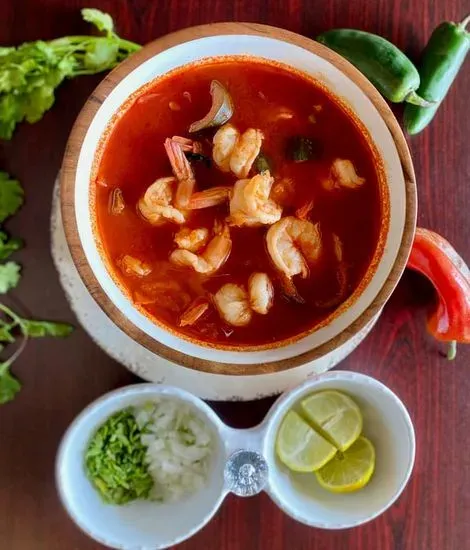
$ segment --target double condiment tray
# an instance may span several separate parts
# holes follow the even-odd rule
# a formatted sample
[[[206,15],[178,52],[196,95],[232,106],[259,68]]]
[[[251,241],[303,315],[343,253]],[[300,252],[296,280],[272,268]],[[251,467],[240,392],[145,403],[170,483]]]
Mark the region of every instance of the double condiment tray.
[[[109,547],[129,550],[166,548],[191,537],[210,521],[230,492],[241,497],[251,497],[264,490],[284,512],[296,520],[314,528],[339,529],[354,527],[373,519],[385,511],[399,497],[410,477],[415,457],[415,440],[412,422],[404,405],[393,392],[377,380],[359,373],[340,371],[332,371],[313,378],[278,398],[261,424],[251,429],[239,430],[227,426],[205,402],[188,392],[174,387],[151,384],[133,385],[108,393],[87,407],[74,421],[65,434],[57,455],[56,476],[60,497],[71,518],[91,537]],[[84,453],[92,434],[113,413],[130,406],[140,405],[164,397],[189,404],[213,432],[214,451],[205,486],[197,492],[177,502],[161,503],[150,501],[137,501],[124,506],[114,506],[104,503],[86,476],[84,465]],[[366,487],[354,493],[344,494],[330,493],[321,487],[312,473],[294,473],[287,469],[276,456],[275,443],[280,423],[289,410],[297,407],[300,401],[309,394],[326,389],[338,390],[351,396],[360,407],[364,420],[363,434],[372,441],[376,450],[376,465],[374,475]]]

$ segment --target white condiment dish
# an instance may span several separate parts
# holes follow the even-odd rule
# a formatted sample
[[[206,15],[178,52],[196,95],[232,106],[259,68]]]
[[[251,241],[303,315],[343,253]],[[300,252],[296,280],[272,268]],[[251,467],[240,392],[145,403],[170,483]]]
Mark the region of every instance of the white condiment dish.
[[[56,480],[62,502],[70,516],[80,528],[92,538],[112,548],[127,550],[167,548],[188,538],[204,526],[218,509],[225,495],[223,473],[226,457],[223,439],[219,434],[223,428],[223,424],[213,410],[200,399],[185,391],[172,387],[147,384],[140,384],[122,388],[106,394],[85,408],[69,427],[60,446],[57,457]],[[129,406],[141,405],[163,396],[180,400],[190,405],[213,430],[215,443],[210,476],[204,488],[182,500],[172,503],[162,503],[140,500],[121,507],[105,504],[86,476],[84,465],[84,454],[91,437],[101,424],[112,414]]]
[[[188,392],[173,387],[145,384],[126,387],[107,394],[88,406],[74,421],[65,434],[57,455],[56,478],[61,499],[70,516],[90,537],[110,547],[126,550],[144,550],[167,548],[190,537],[210,521],[229,491],[244,497],[265,490],[282,510],[295,519],[313,527],[332,529],[353,527],[373,519],[386,510],[401,494],[410,476],[414,464],[415,442],[413,426],[405,407],[395,394],[375,379],[356,373],[337,371],[321,375],[282,395],[259,426],[248,430],[236,430],[226,426],[208,405]],[[204,488],[176,503],[162,503],[140,500],[122,507],[104,504],[86,476],[84,466],[84,452],[93,433],[112,413],[132,405],[138,405],[165,396],[189,403],[214,432],[214,449],[210,473]],[[336,389],[347,393],[360,405],[364,418],[364,433],[376,447],[376,470],[369,484],[358,492],[342,495],[329,493],[319,486],[313,474],[293,474],[277,459],[274,448],[278,427],[286,412],[308,394],[325,389]]]

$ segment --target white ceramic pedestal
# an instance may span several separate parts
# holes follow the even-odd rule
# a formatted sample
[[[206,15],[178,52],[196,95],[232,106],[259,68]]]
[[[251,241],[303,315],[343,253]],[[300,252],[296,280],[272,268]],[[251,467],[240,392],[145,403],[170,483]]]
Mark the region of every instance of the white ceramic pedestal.
[[[378,317],[374,319],[355,336],[336,350],[318,359],[298,367],[274,374],[266,374],[254,376],[227,376],[195,371],[176,364],[156,355],[130,338],[113,323],[100,308],[88,292],[75,267],[67,244],[61,218],[58,180],[56,182],[53,194],[51,221],[51,238],[52,256],[67,298],[81,325],[90,336],[108,355],[145,380],[179,387],[208,400],[253,400],[280,393],[299,384],[307,378],[333,368],[356,348],[372,329]]]

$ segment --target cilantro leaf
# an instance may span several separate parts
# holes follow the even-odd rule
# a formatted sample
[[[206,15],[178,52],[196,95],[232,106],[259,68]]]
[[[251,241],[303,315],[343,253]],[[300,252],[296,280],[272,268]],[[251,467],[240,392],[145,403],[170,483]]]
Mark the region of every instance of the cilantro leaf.
[[[21,96],[16,96],[12,94],[0,96],[0,139],[11,139],[12,136],[17,123],[23,119],[22,108],[22,101]]]
[[[65,337],[71,334],[73,328],[70,324],[44,321],[26,320],[22,318],[20,323],[21,329],[24,335],[33,338],[49,336],[60,337]]]
[[[13,238],[9,238],[6,232],[0,231],[0,260],[4,260],[8,258],[12,253],[18,250],[22,247],[22,243],[21,239]]]
[[[105,32],[109,36],[113,35],[114,31],[114,25],[113,20],[110,15],[101,11],[97,9],[91,8],[85,8],[80,11],[84,20],[92,24],[100,31]]]
[[[7,325],[8,326],[4,326],[0,327],[0,342],[14,343],[15,339],[14,337],[11,333],[11,326]]]
[[[8,217],[16,213],[23,203],[23,197],[24,193],[19,181],[10,178],[10,177],[5,171],[0,171],[0,223],[4,221]]]
[[[20,272],[21,268],[19,264],[10,261],[0,266],[0,294],[4,294],[11,289],[16,287],[20,279]]]
[[[9,372],[7,362],[0,364],[0,404],[4,404],[14,399],[14,398],[21,388],[20,382]],[[6,368],[3,366],[7,366]]]
[[[21,342],[11,357],[5,361],[0,363],[0,405],[13,399],[21,388],[21,384],[9,371],[11,366],[21,354],[25,347],[29,337],[38,337],[49,336],[64,337],[69,335],[72,331],[73,327],[64,323],[56,323],[45,321],[30,320],[22,318],[4,304],[0,303],[0,311],[4,313],[6,317],[0,318],[0,342],[9,343],[15,342],[14,329],[20,330],[23,337]],[[0,352],[4,348],[3,344],[0,344]]]

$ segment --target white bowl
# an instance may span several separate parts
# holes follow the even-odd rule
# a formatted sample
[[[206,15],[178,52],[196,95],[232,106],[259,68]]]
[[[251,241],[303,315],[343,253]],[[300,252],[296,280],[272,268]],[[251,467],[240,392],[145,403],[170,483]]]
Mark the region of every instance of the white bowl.
[[[295,519],[312,527],[337,529],[357,526],[376,517],[387,509],[400,495],[409,478],[414,464],[415,448],[414,430],[409,415],[400,400],[380,382],[361,374],[338,371],[322,375],[281,396],[260,425],[248,430],[235,430],[225,425],[207,404],[187,392],[173,387],[144,384],[126,387],[107,394],[90,405],[75,419],[64,436],[58,452],[56,468],[56,480],[62,502],[72,519],[91,537],[105,545],[124,550],[144,550],[167,548],[192,536],[212,518],[229,492],[248,497],[264,489],[282,510]],[[203,489],[179,502],[171,504],[139,501],[123,506],[104,504],[86,476],[84,468],[84,452],[93,433],[109,415],[125,407],[143,403],[162,394],[191,404],[213,430],[215,447],[209,479]],[[289,409],[307,394],[328,388],[345,391],[357,401],[364,415],[364,432],[376,447],[376,470],[369,484],[359,492],[344,495],[332,494],[319,487],[313,474],[294,474],[278,461],[274,451],[275,439],[280,422]],[[239,483],[243,474],[245,483]]]
[[[319,44],[285,31],[259,26],[260,31],[247,29],[247,34],[226,34],[211,36],[215,32],[202,26],[192,35],[204,37],[178,43],[178,35],[190,31],[182,31],[147,46],[140,54],[146,61],[132,65],[132,57],[128,62],[133,70],[117,68],[117,74],[101,86],[102,92],[90,100],[71,137],[65,158],[62,179],[62,199],[65,227],[69,244],[79,236],[80,252],[75,244],[71,246],[75,262],[89,289],[112,318],[129,334],[151,349],[179,363],[205,370],[213,370],[213,364],[219,365],[214,372],[224,372],[220,365],[230,365],[234,375],[238,365],[255,365],[276,363],[282,370],[285,359],[292,366],[305,363],[310,352],[343,335],[342,343],[349,338],[380,310],[399,278],[406,262],[415,221],[415,199],[412,169],[406,144],[393,116],[376,92],[354,68]],[[355,113],[366,129],[382,160],[389,194],[390,222],[383,252],[375,272],[359,297],[327,325],[296,341],[271,349],[239,351],[221,350],[209,345],[202,345],[179,336],[154,323],[139,311],[115,282],[108,271],[96,241],[93,228],[94,215],[89,200],[93,161],[101,138],[112,118],[129,96],[145,84],[175,68],[206,58],[224,56],[248,55],[280,62],[316,78]],[[351,326],[374,304],[374,309],[361,325],[352,330]],[[407,180],[413,191],[407,190],[403,165],[407,167]],[[83,265],[88,264],[96,281],[90,282],[90,274]],[[80,143],[79,154],[74,154],[72,143]],[[399,142],[406,160],[401,159],[396,146]],[[281,39],[262,36],[263,33],[285,37]],[[382,291],[381,303],[374,302]],[[150,57],[144,52],[160,52]],[[224,30],[224,23],[213,26]],[[167,350],[172,350],[180,355],[174,356]],[[384,286],[391,281],[387,289],[383,294]],[[101,299],[99,287],[105,292]],[[67,170],[72,164],[74,171]],[[394,129],[393,137],[389,127]]]
[[[185,540],[204,526],[218,509],[225,495],[223,474],[226,458],[226,452],[219,432],[224,426],[213,410],[200,399],[185,391],[172,387],[147,384],[140,384],[122,388],[106,394],[85,408],[70,426],[64,436],[57,455],[56,480],[61,500],[69,515],[80,528],[92,538],[109,547],[124,550],[154,550],[171,546]],[[124,506],[114,506],[104,503],[86,475],[84,467],[84,453],[93,434],[106,419],[114,413],[129,406],[142,404],[160,396],[168,396],[189,403],[212,428],[216,444],[211,470],[212,474],[205,488],[183,501],[162,504],[148,501],[136,501]]]
[[[362,374],[344,371],[331,371],[305,383],[280,398],[275,404],[268,418],[269,426],[265,434],[263,453],[271,467],[268,492],[273,500],[289,515],[301,522],[314,527],[329,529],[340,529],[358,526],[375,518],[391,506],[400,495],[409,480],[415,460],[415,436],[412,422],[404,405],[392,391],[375,379]],[[333,389],[345,392],[359,405],[364,419],[363,433],[374,445],[376,452],[376,465],[374,474],[367,486],[359,491],[347,494],[334,494],[323,489],[312,474],[294,474],[281,464],[275,455],[274,442],[279,425],[286,412],[308,394],[325,389]]]

